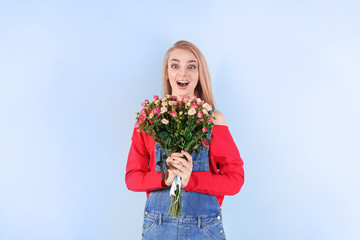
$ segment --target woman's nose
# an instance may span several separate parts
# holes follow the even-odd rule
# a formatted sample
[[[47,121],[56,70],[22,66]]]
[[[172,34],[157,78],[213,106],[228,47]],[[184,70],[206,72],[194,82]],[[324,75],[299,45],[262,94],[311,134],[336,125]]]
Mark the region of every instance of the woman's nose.
[[[180,75],[182,76],[186,76],[187,72],[187,69],[185,68],[181,68],[180,71]]]

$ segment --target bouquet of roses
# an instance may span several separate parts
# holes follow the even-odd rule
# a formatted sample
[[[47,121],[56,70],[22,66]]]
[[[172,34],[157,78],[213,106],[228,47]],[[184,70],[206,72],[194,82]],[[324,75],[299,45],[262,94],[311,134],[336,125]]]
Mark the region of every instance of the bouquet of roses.
[[[201,145],[204,149],[211,144],[207,138],[208,133],[212,130],[215,118],[210,104],[195,96],[182,98],[182,101],[178,100],[176,96],[167,95],[160,99],[155,95],[152,102],[146,100],[142,103],[143,109],[137,113],[136,122],[136,126],[139,132],[143,131],[148,134],[158,143],[165,153],[163,157],[157,164],[161,166],[163,181],[165,171],[168,167],[165,161],[173,152],[181,152],[182,149],[190,154],[194,152],[201,155],[199,147]],[[171,203],[168,215],[175,216],[181,215],[181,180],[178,175],[173,181],[170,192],[171,198]]]

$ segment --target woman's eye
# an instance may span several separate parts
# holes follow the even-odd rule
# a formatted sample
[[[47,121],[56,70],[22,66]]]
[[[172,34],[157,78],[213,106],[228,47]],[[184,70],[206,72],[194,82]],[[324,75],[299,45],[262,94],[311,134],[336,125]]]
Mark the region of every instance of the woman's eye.
[[[195,69],[197,67],[194,65],[189,65],[188,68],[191,69]]]
[[[171,65],[171,68],[176,69],[180,67],[176,64],[172,64],[174,65]]]

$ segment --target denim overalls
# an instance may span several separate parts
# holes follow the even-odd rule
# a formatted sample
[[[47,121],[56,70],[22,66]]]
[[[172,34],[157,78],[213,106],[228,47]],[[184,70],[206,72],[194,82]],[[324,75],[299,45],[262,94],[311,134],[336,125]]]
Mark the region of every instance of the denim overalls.
[[[144,214],[144,221],[142,235],[144,239],[159,240],[164,239],[168,240],[179,239],[179,240],[204,239],[221,240],[225,239],[225,235],[222,222],[222,217],[218,201],[215,196],[206,194],[181,190],[182,202],[182,215],[178,217],[173,217],[167,216],[170,206],[170,188],[158,190],[151,192],[146,202]],[[209,147],[203,148],[200,146],[202,157],[198,154],[192,153],[193,163],[193,172],[200,171],[209,171]],[[155,161],[158,162],[164,153],[158,143],[155,144]],[[156,164],[156,170],[161,171],[160,167]],[[211,139],[211,131],[206,138]]]

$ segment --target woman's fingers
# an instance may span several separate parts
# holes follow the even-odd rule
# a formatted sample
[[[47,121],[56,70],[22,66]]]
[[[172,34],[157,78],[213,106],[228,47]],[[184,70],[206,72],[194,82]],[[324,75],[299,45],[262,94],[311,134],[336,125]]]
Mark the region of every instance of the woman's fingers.
[[[182,153],[172,153],[166,160],[166,162],[169,167],[167,171],[168,177],[166,181],[165,182],[169,187],[176,176],[180,176],[181,177],[182,185],[183,188],[186,187],[190,179],[192,171],[193,166],[192,157],[188,152],[182,151],[180,152]]]
[[[174,180],[174,179],[176,176],[177,175],[175,171],[177,170],[174,169],[167,169],[166,174],[165,183],[167,186],[171,186],[171,185]]]
[[[185,155],[189,162],[192,162],[192,157],[189,153],[182,150],[181,153],[183,153]]]
[[[182,168],[188,169],[192,169],[192,164],[185,160],[186,159],[180,158],[177,158],[173,159],[174,160],[168,162],[169,167],[171,166],[175,168],[179,168],[184,169]]]
[[[185,154],[175,152],[171,154],[171,157],[183,157],[184,155]]]

